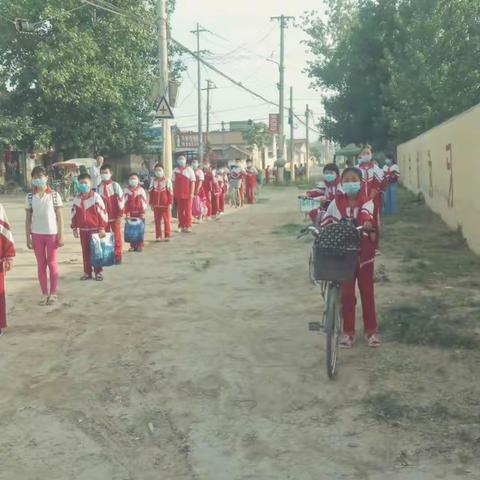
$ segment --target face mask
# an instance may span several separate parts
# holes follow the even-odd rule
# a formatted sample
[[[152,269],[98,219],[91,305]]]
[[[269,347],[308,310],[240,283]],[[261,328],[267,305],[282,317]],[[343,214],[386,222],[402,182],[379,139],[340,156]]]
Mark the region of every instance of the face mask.
[[[392,160],[388,159],[386,162],[387,165],[390,166],[394,163],[393,162]]]
[[[90,184],[86,183],[81,183],[80,182],[79,187],[80,192],[84,193],[88,193],[89,192],[91,188]]]
[[[360,191],[361,186],[361,182],[346,182],[342,184],[342,187],[344,191],[347,195],[351,195],[356,194]]]
[[[32,185],[35,187],[41,187],[45,186],[47,182],[45,178],[41,177],[41,178],[32,179]]]
[[[337,174],[335,173],[331,173],[333,174],[325,174],[324,177],[325,181],[329,182],[333,182],[337,178]]]
[[[137,179],[133,179],[133,178],[129,180],[129,185],[134,188],[138,186],[139,182],[139,180]]]
[[[359,163],[367,163],[371,161],[372,159],[372,155],[364,155],[359,158]]]
[[[101,175],[101,179],[104,181],[106,181],[110,180],[112,175],[109,173],[102,173]]]
[[[164,173],[164,171],[162,170],[155,170],[155,172],[154,172],[156,177],[158,178],[163,177]]]
[[[199,165],[199,163],[195,161],[192,163],[192,168],[197,169]]]
[[[183,167],[187,166],[186,165],[186,159],[179,159],[177,162],[178,166]]]

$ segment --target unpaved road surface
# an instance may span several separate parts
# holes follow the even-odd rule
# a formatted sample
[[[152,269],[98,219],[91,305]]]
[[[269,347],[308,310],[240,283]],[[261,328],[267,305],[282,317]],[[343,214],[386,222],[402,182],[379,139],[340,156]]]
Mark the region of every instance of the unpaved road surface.
[[[427,448],[434,441],[428,431],[384,425],[368,415],[361,399],[390,383],[407,384],[405,370],[426,369],[417,381],[425,385],[422,396],[437,395],[439,386],[428,380],[432,365],[445,360],[440,351],[423,364],[416,361],[417,348],[384,345],[379,351],[370,351],[360,342],[352,352],[342,353],[339,379],[328,382],[324,369],[323,335],[307,331],[308,322],[318,320],[322,306],[317,290],[307,282],[306,261],[308,244],[282,232],[282,225],[301,222],[296,205],[297,189],[270,189],[262,194],[264,201],[251,207],[229,213],[219,221],[201,225],[190,235],[176,235],[170,244],[148,244],[143,254],[126,254],[123,266],[106,270],[104,283],[80,282],[81,267],[78,243],[71,236],[61,254],[60,305],[52,308],[35,306],[39,296],[33,254],[24,248],[22,199],[8,199],[4,202],[13,222],[18,244],[18,261],[8,280],[11,308],[9,333],[0,340],[0,480],[279,480],[390,479],[394,480],[478,478],[478,457],[462,467],[450,449],[448,456]],[[459,370],[457,360],[458,381],[469,382],[469,370]]]

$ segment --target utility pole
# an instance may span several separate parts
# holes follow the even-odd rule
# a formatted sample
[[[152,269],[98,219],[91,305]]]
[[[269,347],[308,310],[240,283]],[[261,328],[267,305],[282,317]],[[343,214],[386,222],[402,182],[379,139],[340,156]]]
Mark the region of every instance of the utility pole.
[[[196,29],[190,32],[197,35],[197,77],[198,99],[198,105],[197,109],[198,117],[198,161],[201,162],[203,161],[203,140],[202,123],[202,119],[201,88],[201,64],[200,57],[201,53],[200,46],[200,34],[207,31],[197,23]]]
[[[294,119],[293,112],[293,87],[290,87],[290,104],[289,113],[290,135],[290,149],[289,147],[290,153],[291,175],[291,181],[295,183],[295,179],[294,150],[294,126],[293,117]]]
[[[206,124],[206,139],[205,137],[206,148],[208,148],[209,142],[210,117],[211,103],[211,96],[210,91],[217,88],[215,84],[211,80],[207,80],[207,87],[208,88],[202,89],[207,91],[207,103]]]
[[[280,58],[279,71],[280,75],[279,88],[279,144],[280,142],[279,151],[279,164],[283,166],[279,170],[279,181],[283,183],[283,167],[285,163],[284,152],[285,137],[284,130],[284,113],[285,107],[284,103],[285,97],[284,93],[285,83],[285,30],[288,26],[288,22],[295,19],[295,17],[282,15],[275,17],[271,17],[271,21],[279,21],[280,25]]]
[[[309,108],[309,105],[307,103],[306,108],[306,114],[305,112],[306,120],[306,154],[305,175],[306,181],[308,182],[310,178],[310,153],[309,132],[309,124],[310,116],[311,112]]]
[[[169,88],[168,53],[166,0],[157,0],[157,23],[158,45],[159,76],[160,94],[169,100],[168,92]],[[172,175],[172,142],[170,124],[169,119],[162,119],[162,161],[166,176],[169,177]]]

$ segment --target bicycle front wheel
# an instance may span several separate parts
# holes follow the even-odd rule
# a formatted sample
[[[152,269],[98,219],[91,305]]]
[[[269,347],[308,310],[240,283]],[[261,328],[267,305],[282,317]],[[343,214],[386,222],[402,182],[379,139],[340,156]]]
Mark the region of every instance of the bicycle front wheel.
[[[339,345],[340,337],[342,333],[342,319],[340,286],[337,284],[329,283],[326,294],[326,309],[325,320],[326,342],[326,363],[327,373],[330,379],[334,379],[337,372],[337,366]]]

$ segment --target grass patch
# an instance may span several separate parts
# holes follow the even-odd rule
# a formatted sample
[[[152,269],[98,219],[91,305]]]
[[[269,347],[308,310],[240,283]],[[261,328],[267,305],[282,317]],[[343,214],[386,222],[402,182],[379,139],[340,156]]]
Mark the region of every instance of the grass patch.
[[[424,202],[402,187],[399,191],[399,214],[392,216],[383,215],[382,244],[402,260],[402,270],[408,280],[421,284],[441,283],[448,285],[457,280],[462,281],[467,277],[472,286],[480,284],[480,257],[470,251],[460,231],[453,231],[449,229],[439,216],[434,213],[426,206]]]
[[[299,234],[300,232],[305,226],[301,224],[288,223],[280,226],[275,227],[275,229],[271,231],[273,234],[295,236]]]
[[[383,321],[381,327],[387,338],[403,344],[435,346],[443,348],[459,348],[472,349],[478,346],[477,340],[469,334],[463,333],[470,331],[468,327],[470,320],[478,319],[476,310],[461,310],[451,307],[443,300],[431,297],[432,298],[415,298],[408,302],[396,304],[383,312],[382,317]]]

